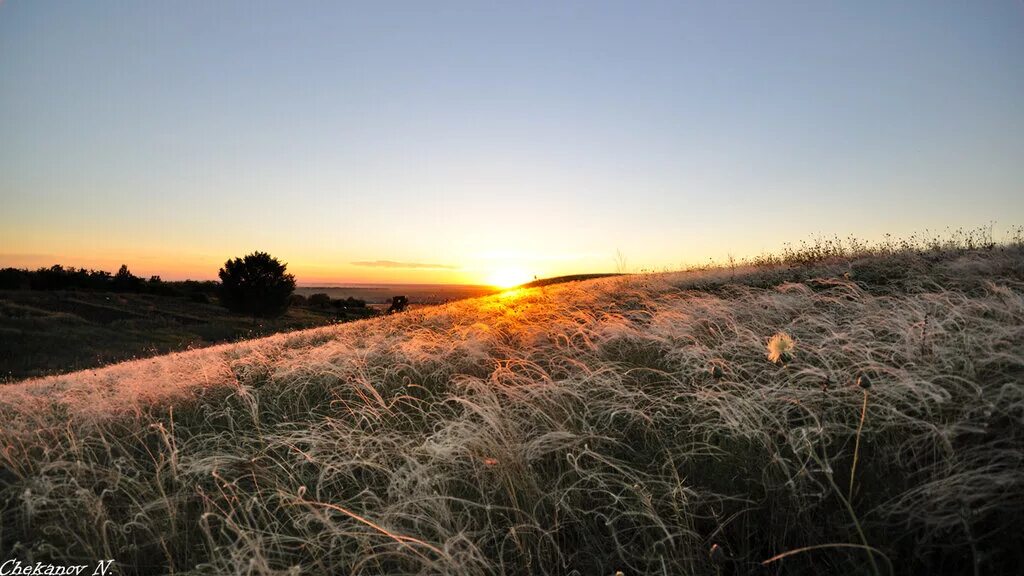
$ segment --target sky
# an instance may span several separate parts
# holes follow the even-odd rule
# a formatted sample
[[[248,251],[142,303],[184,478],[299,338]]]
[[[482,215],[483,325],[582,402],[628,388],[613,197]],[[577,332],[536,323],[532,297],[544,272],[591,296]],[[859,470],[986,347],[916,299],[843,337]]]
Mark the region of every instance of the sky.
[[[160,274],[164,279],[213,278],[226,259],[261,249],[283,260],[300,282],[485,282],[495,274],[535,276],[614,271],[621,253],[629,271],[673,269],[712,259],[752,256],[818,235],[874,238],[995,223],[996,233],[1024,222],[1024,1],[692,2],[146,2],[7,0],[0,4],[0,266],[35,267],[59,264],[115,270],[123,262],[138,275]]]

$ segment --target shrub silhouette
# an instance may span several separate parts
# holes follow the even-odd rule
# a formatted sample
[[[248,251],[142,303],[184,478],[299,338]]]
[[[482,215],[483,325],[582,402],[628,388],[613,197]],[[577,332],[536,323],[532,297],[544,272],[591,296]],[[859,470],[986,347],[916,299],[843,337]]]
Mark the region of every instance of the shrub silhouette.
[[[321,308],[327,308],[329,305],[330,307],[331,299],[328,294],[324,293],[316,293],[309,296],[307,301],[309,306]]]
[[[117,273],[113,276],[112,285],[114,290],[120,292],[140,292],[143,284],[142,278],[136,277],[131,273],[126,265],[122,264]]]
[[[366,304],[364,300],[357,299],[350,296],[344,299],[335,299],[330,301],[330,305],[337,309],[361,308],[365,308]]]
[[[264,252],[255,252],[244,257],[226,261],[224,267],[220,269],[219,276],[221,280],[220,295],[221,304],[232,311],[249,314],[255,317],[270,317],[279,316],[287,310],[295,284],[294,276],[286,273],[286,265]]]
[[[402,312],[406,310],[408,305],[408,298],[405,296],[395,296],[392,298],[392,302],[386,313],[389,314]]]
[[[189,299],[193,302],[199,303],[206,304],[210,302],[210,298],[207,294],[200,292],[190,292],[189,295]]]

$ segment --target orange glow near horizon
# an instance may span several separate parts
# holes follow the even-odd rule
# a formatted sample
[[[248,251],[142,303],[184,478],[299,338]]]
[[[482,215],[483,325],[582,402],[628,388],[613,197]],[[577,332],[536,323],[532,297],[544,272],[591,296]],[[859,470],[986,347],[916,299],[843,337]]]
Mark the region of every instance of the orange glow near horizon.
[[[287,264],[287,271],[294,275],[300,286],[359,284],[427,284],[492,286],[503,289],[512,287],[533,280],[534,274],[504,258],[496,261],[486,257],[472,257],[463,262],[435,268],[404,266],[366,266],[342,257],[339,263],[323,263],[320,258],[289,258],[286,252],[272,249],[268,252]],[[0,268],[9,267],[31,269],[48,268],[54,265],[107,271],[113,274],[124,263],[134,275],[144,278],[159,276],[166,281],[199,280],[218,280],[218,271],[229,257],[205,253],[196,253],[175,255],[164,251],[145,253],[127,250],[120,255],[67,252],[63,254],[55,250],[51,252],[32,254],[0,254]],[[575,267],[547,266],[534,264],[530,267],[544,277],[576,273]],[[249,252],[236,250],[236,257]]]

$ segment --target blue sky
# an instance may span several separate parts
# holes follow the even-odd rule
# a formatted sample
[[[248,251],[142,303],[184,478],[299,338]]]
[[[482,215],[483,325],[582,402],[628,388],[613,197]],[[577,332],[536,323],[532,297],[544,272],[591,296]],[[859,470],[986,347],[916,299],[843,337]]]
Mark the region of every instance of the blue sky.
[[[213,277],[224,259],[259,248],[287,260],[301,280],[478,281],[496,269],[513,267],[536,275],[609,270],[619,249],[633,268],[665,268],[729,255],[751,255],[817,234],[854,234],[863,238],[997,222],[996,230],[1024,222],[1024,2],[514,2],[63,2],[7,0],[0,10],[0,265],[36,266],[56,262],[109,268],[126,261],[133,270],[172,277]],[[434,268],[354,265],[378,261],[440,264]]]

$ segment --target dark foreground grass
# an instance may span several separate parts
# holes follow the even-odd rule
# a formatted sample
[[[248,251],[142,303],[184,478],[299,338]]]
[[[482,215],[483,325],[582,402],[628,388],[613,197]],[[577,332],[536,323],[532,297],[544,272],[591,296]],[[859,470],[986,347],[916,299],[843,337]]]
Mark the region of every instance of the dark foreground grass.
[[[113,558],[124,573],[281,574],[872,574],[1014,574],[1024,562],[1020,527],[1024,521],[1024,250],[1012,245],[969,250],[912,251],[689,273],[610,278],[524,290],[399,315],[197,351],[4,387],[0,412],[0,557],[62,564]],[[794,340],[785,361],[769,362],[767,342],[780,331]]]

